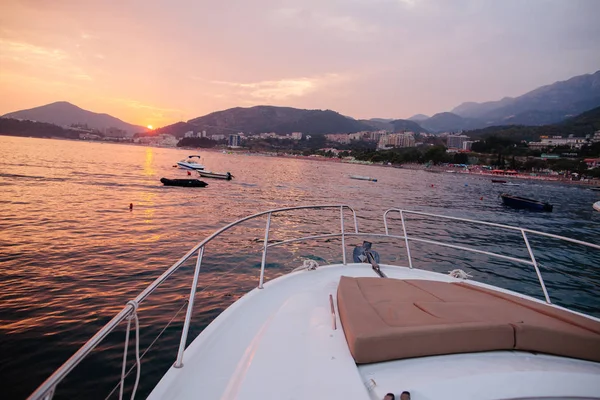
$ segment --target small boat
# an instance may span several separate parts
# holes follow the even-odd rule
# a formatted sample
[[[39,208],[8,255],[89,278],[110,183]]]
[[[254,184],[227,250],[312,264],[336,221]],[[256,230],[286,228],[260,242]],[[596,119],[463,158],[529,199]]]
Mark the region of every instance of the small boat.
[[[593,206],[593,207],[595,210],[600,212],[600,201],[598,201],[594,203]]]
[[[520,184],[515,183],[511,182],[507,182],[502,185],[507,186],[520,186]]]
[[[501,183],[503,184],[508,182],[506,180],[502,180],[492,179],[492,181],[491,179],[492,183]]]
[[[528,209],[540,211],[546,211],[550,212],[553,210],[553,206],[551,204],[542,202],[535,200],[503,193],[499,196],[502,198],[504,205],[514,208],[519,209]]]
[[[375,178],[370,177],[366,176],[354,175],[349,175],[350,179],[363,180],[375,182],[377,182],[377,179]]]
[[[201,156],[197,155],[191,155],[187,158],[182,160],[176,163],[181,168],[189,170],[203,170],[205,167],[195,160],[196,157],[199,161]]]
[[[204,170],[197,170],[198,174],[202,177],[206,178],[210,178],[221,179],[230,180],[234,177],[233,176],[230,172],[227,172],[223,174]]]
[[[198,180],[199,179],[175,179],[161,178],[160,180],[165,186],[169,186],[192,187],[204,187],[208,185],[206,182]]]
[[[590,188],[590,190],[595,191],[600,191],[600,187],[592,187],[594,188]]]

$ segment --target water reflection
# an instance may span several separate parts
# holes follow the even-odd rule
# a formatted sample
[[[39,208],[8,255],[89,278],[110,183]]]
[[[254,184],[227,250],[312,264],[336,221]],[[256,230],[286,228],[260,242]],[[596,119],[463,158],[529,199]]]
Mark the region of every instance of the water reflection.
[[[517,225],[600,243],[599,216],[591,207],[599,194],[583,189],[533,182],[515,188],[514,195],[537,194],[554,199],[555,211],[550,214],[535,214],[505,209],[497,198],[498,189],[485,179],[388,168],[203,152],[204,161],[212,171],[230,171],[237,178],[230,182],[214,180],[202,189],[166,188],[158,181],[161,177],[186,177],[186,173],[171,166],[185,155],[180,150],[51,140],[0,137],[0,186],[0,346],[8,393],[2,398],[23,398],[131,299],[199,241],[226,223],[269,208],[342,202],[357,208],[359,229],[383,233],[382,213],[386,208],[399,207]],[[257,284],[265,222],[264,217],[235,228],[206,247],[190,341],[223,309]],[[530,239],[539,260],[552,298],[562,304],[600,315],[598,293],[600,260],[596,252],[566,248],[555,243]],[[539,285],[532,269],[458,251],[410,244],[416,267],[444,272],[457,267],[471,271],[478,280],[515,289],[540,297]],[[516,256],[527,256],[521,239],[474,227],[413,218],[408,223],[409,233]],[[190,289],[193,258],[141,306],[142,349],[146,348],[179,309]],[[109,392],[118,378],[123,336],[123,329],[108,338],[103,347],[115,352],[98,356],[71,379],[77,390],[62,392],[62,396],[95,398]],[[270,248],[266,276],[269,280],[300,266],[306,257],[324,262],[341,262],[341,241],[333,239]],[[304,235],[339,232],[339,210],[294,213],[287,218],[273,216],[271,239],[282,240]],[[172,363],[183,316],[179,314],[156,344],[160,349],[145,356],[141,398]],[[401,240],[372,239],[383,261],[406,264],[406,253]],[[348,180],[350,174],[376,176],[378,183]],[[346,242],[348,254],[363,238],[348,238]],[[344,210],[346,231],[353,229],[352,215]],[[391,225],[392,233],[400,233],[402,227],[396,219]],[[99,379],[87,384],[90,371]]]
[[[154,152],[153,148],[146,148],[145,155],[144,170],[144,175],[149,176],[155,176],[156,172],[153,166]]]

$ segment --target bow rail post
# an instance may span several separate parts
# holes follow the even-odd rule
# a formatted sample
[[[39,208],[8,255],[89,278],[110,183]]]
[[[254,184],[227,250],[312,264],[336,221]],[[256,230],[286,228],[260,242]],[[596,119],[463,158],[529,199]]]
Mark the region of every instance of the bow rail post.
[[[265,233],[263,248],[260,275],[258,288],[263,289],[264,278],[264,274],[266,262],[267,251],[268,247],[269,233],[271,221],[271,217],[272,213],[270,211],[267,215],[267,219]]]
[[[199,250],[192,284],[191,286],[189,298],[184,325],[182,331],[181,337],[176,360],[174,364],[175,368],[183,368],[183,356],[184,352],[190,325],[196,291],[198,282],[199,276],[204,250],[204,245]]]
[[[403,210],[400,210],[400,214],[402,225],[403,232],[405,243],[407,254],[409,264],[409,268],[412,269],[413,267],[411,254],[409,244],[409,240],[407,234]],[[386,225],[386,229],[387,231],[387,227]]]
[[[544,294],[545,299],[548,304],[552,304],[544,282],[538,265],[532,250],[525,232],[522,228],[521,232],[528,251],[531,259],[532,264],[534,267],[537,275]]]
[[[342,254],[343,258],[343,265],[347,265],[346,256],[345,239],[345,235],[344,230],[345,232],[344,223],[344,215],[343,213],[344,205],[340,206],[340,215],[341,235]]]

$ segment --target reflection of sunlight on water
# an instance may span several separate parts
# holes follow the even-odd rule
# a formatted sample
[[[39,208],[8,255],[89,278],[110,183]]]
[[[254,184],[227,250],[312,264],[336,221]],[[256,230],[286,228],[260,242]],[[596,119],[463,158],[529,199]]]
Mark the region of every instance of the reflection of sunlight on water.
[[[153,222],[154,212],[154,207],[155,203],[154,200],[156,196],[156,194],[155,193],[147,192],[143,192],[142,194],[142,198],[145,204],[144,213],[145,218],[144,222],[150,224]]]
[[[23,398],[130,300],[198,242],[229,222],[271,208],[313,204],[345,203],[356,208],[360,231],[383,232],[382,211],[393,206],[523,226],[600,243],[599,215],[588,205],[597,200],[591,191],[555,185],[522,184],[523,195],[532,192],[555,199],[556,207],[551,216],[506,210],[497,199],[497,190],[488,180],[470,177],[468,189],[464,184],[467,177],[389,168],[207,152],[206,161],[212,170],[232,172],[234,181],[210,180],[208,188],[163,188],[157,177],[180,173],[171,166],[188,150],[5,137],[0,137],[0,147],[7,155],[0,160],[0,314],[0,350],[11,365],[2,372],[7,381],[22,382],[10,398]],[[266,215],[233,228],[206,246],[188,342],[198,335],[207,324],[235,300],[258,285],[266,221]],[[553,301],[597,314],[600,255],[589,253],[574,254],[554,243],[529,239],[542,265],[558,269],[542,271]],[[434,248],[415,243],[410,245],[415,266],[444,273],[457,266],[474,273],[475,279],[541,296],[534,271],[451,250]],[[408,234],[518,256],[528,256],[521,239],[467,226],[411,217],[407,223]],[[195,255],[140,306],[142,349],[146,347],[168,323],[188,297],[196,260]],[[321,265],[342,260],[341,238],[284,244],[267,249],[265,282],[302,265],[304,259],[314,259]],[[298,211],[272,216],[269,237],[270,242],[317,234],[340,233],[339,208],[326,211]],[[119,348],[119,355],[98,357],[96,380],[81,379],[81,385],[64,385],[64,397],[96,397],[119,376],[125,325],[102,346]],[[160,340],[160,350],[152,349],[144,359],[153,371],[143,368],[139,397],[144,397],[173,362],[185,313],[181,312]],[[353,246],[369,239],[384,260],[407,265],[404,241],[346,236],[346,256],[351,260]],[[379,176],[381,183],[348,181],[348,174]],[[38,361],[36,370],[30,369],[30,359],[20,356],[21,348],[30,348]],[[355,229],[351,211],[344,208],[344,229],[348,233]],[[398,216],[389,219],[392,234],[403,232]],[[573,268],[592,283],[569,280]],[[86,160],[95,157],[105,163],[90,168]],[[118,368],[115,377],[106,371],[106,366]],[[89,388],[90,396],[76,395]]]
[[[153,165],[154,153],[152,148],[146,148],[145,158],[144,169],[144,175],[149,176],[153,176],[157,173],[156,172],[153,167]]]
[[[160,234],[154,234],[156,235],[152,235],[146,238],[141,240],[143,242],[147,242],[145,243],[152,242],[160,242],[161,236]]]

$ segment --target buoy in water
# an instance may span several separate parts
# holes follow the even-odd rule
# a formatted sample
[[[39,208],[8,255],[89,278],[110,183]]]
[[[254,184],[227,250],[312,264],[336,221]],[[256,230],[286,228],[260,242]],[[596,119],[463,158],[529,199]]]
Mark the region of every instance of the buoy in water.
[[[431,184],[431,187],[434,187],[434,184]]]
[[[480,200],[483,200],[483,197],[480,197]]]
[[[133,203],[130,203],[129,207],[130,211],[133,209]]]
[[[187,171],[187,175],[190,176],[191,174],[191,172],[189,171]]]

